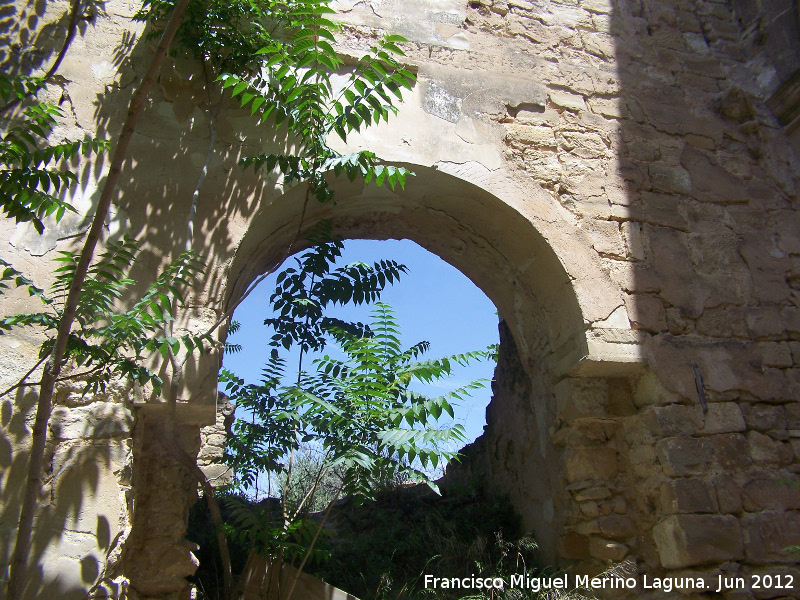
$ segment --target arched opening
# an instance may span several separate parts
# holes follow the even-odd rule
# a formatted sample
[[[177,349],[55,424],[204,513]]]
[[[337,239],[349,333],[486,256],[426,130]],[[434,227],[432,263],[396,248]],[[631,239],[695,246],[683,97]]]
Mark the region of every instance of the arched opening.
[[[382,291],[380,301],[390,307],[398,324],[399,334],[403,348],[424,341],[430,343],[430,350],[421,358],[430,359],[483,350],[499,343],[497,310],[488,298],[459,271],[408,239],[402,240],[345,240],[343,250],[335,265],[340,267],[356,262],[372,263],[379,260],[396,261],[408,270]],[[239,324],[238,331],[227,340],[236,346],[223,357],[223,366],[248,382],[260,381],[262,369],[269,353],[268,338],[275,333],[263,320],[279,316],[272,309],[269,298],[276,290],[276,281],[281,270],[294,266],[302,251],[284,261],[282,267],[260,282],[236,309],[231,319]],[[455,406],[455,421],[465,427],[466,443],[472,442],[483,432],[486,422],[485,411],[492,394],[491,385],[495,362],[487,358],[463,365],[453,362],[451,376],[432,387],[416,383],[414,389],[432,396],[438,396],[475,381],[480,381],[484,387],[474,390]],[[369,323],[375,308],[374,303],[350,304],[329,306],[324,315],[352,322]],[[312,358],[337,350],[335,346],[303,360],[308,369]],[[290,360],[297,361],[298,353],[296,348]],[[441,424],[450,423],[447,417]]]
[[[280,264],[287,255],[299,250],[307,233],[322,219],[332,222],[333,232],[345,239],[411,239],[462,272],[491,299],[507,326],[501,338],[501,381],[496,381],[491,421],[478,468],[491,484],[503,488],[522,515],[526,528],[535,531],[546,560],[556,560],[558,539],[571,506],[564,482],[564,446],[556,447],[550,438],[559,428],[562,398],[568,401],[586,391],[565,383],[575,376],[596,378],[624,374],[640,359],[618,289],[611,283],[588,244],[553,207],[548,197],[537,187],[501,180],[496,174],[457,165],[439,165],[443,168],[411,167],[416,174],[407,181],[405,188],[392,191],[340,180],[333,182],[337,200],[331,203],[304,202],[305,188],[297,187],[261,207],[252,218],[230,265],[225,304],[233,307],[257,277]],[[455,170],[457,175],[445,173],[444,168]],[[598,391],[588,384],[590,396]]]
[[[387,190],[345,181],[335,181],[336,200],[328,205],[309,201],[303,211],[305,190],[300,186],[262,207],[252,218],[230,267],[225,305],[235,304],[257,275],[273,268],[290,252],[298,249],[306,235],[322,219],[332,222],[334,235],[355,239],[410,239],[461,271],[490,298],[508,324],[528,366],[556,359],[570,344],[585,351],[585,319],[570,278],[558,257],[532,223],[530,217],[480,187],[436,169],[412,166],[416,175],[408,179],[404,190]],[[538,208],[534,206],[525,207],[532,212]]]

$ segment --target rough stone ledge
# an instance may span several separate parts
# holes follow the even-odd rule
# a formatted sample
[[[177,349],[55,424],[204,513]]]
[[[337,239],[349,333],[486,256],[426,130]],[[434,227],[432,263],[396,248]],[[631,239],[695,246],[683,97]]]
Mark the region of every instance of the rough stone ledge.
[[[553,370],[561,377],[623,377],[641,373],[648,364],[644,354],[644,345],[649,335],[641,330],[600,328],[594,327],[586,331],[586,346],[568,343],[561,347],[561,352],[557,351],[553,360]]]

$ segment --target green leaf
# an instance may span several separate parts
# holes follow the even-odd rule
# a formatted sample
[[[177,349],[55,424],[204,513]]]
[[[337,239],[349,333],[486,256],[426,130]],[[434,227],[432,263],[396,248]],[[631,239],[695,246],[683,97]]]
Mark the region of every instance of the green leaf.
[[[248,88],[248,83],[245,81],[239,81],[233,88],[231,92],[232,96],[235,97]]]

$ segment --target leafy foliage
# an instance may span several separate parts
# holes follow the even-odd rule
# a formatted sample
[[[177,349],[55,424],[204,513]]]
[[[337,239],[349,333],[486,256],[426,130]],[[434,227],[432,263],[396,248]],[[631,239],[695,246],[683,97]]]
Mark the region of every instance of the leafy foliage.
[[[223,368],[220,378],[241,416],[234,424],[224,459],[233,470],[236,489],[260,497],[258,492],[282,493],[278,506],[244,504],[236,514],[230,535],[238,543],[249,543],[273,557],[300,557],[302,548],[308,548],[307,560],[325,556],[312,553],[320,525],[305,518],[313,506],[320,507],[316,494],[325,495],[327,507],[342,494],[361,499],[370,498],[389,481],[423,481],[435,488],[425,470],[455,457],[450,444],[465,441],[462,426],[441,427],[437,421],[445,415],[454,416],[453,404],[482,383],[476,382],[434,399],[411,389],[414,382],[430,383],[449,375],[453,366],[488,357],[488,352],[476,352],[432,360],[422,359],[429,346],[425,341],[404,349],[400,340],[399,327],[389,306],[378,301],[385,286],[396,281],[407,268],[389,260],[334,267],[343,247],[339,240],[314,244],[295,259],[295,264],[280,273],[270,301],[277,316],[264,321],[274,332],[268,344],[272,347],[259,384],[249,384]],[[330,305],[375,303],[370,324],[345,322],[326,316]],[[313,361],[313,369],[302,369],[304,354],[323,351],[331,344],[336,345],[339,357],[326,355]],[[296,346],[300,351],[299,369],[293,373],[282,354]],[[317,456],[312,462],[302,459],[311,449]],[[323,228],[314,239],[318,242],[330,233]]]
[[[234,354],[242,351],[242,347],[241,344],[235,344],[230,342],[226,340],[223,347],[223,353]],[[229,336],[236,333],[240,329],[241,325],[240,321],[232,320],[228,328],[228,334]]]
[[[179,31],[178,43],[187,52],[213,66],[223,87],[260,122],[283,126],[293,135],[294,153],[257,155],[242,159],[241,164],[270,172],[277,169],[287,183],[306,182],[319,201],[329,201],[333,196],[324,173],[345,174],[352,180],[360,176],[379,185],[404,186],[407,169],[382,164],[374,153],[366,150],[344,155],[329,146],[328,137],[334,133],[345,142],[348,134],[384,120],[398,111],[393,102],[402,99],[402,89],[411,89],[416,79],[413,73],[399,64],[396,57],[405,55],[399,45],[406,41],[402,36],[389,35],[380,40],[342,77],[344,63],[334,49],[339,26],[329,18],[334,11],[329,5],[330,0],[294,0],[290,2],[275,2],[271,0],[211,0],[206,3],[193,3]],[[145,3],[137,18],[157,23],[163,22],[174,3],[169,0],[154,0]]]
[[[493,568],[503,558],[503,549],[495,540],[528,542],[519,517],[507,498],[494,495],[477,482],[464,481],[456,485],[445,485],[440,497],[421,486],[405,486],[386,490],[378,495],[376,501],[359,506],[348,504],[337,506],[331,516],[336,532],[336,539],[322,540],[321,547],[331,553],[331,558],[325,564],[308,569],[312,574],[362,599],[387,600],[435,599],[452,600],[466,594],[467,590],[425,589],[424,574],[440,577],[504,576],[508,573]],[[525,552],[525,561],[530,568],[536,558],[532,552]]]
[[[149,383],[160,393],[161,379],[155,372],[142,364],[146,353],[158,351],[163,357],[179,351],[182,345],[188,351],[202,351],[206,338],[199,336],[165,337],[162,333],[164,326],[172,320],[176,305],[184,303],[182,290],[190,287],[203,271],[202,262],[192,253],[181,254],[156,280],[129,310],[119,313],[114,306],[135,282],[125,275],[133,263],[138,245],[131,237],[110,244],[90,268],[88,276],[82,287],[76,317],[78,325],[69,335],[66,357],[85,369],[80,375],[85,382],[85,393],[102,391],[113,376],[126,377],[142,385]],[[58,328],[64,300],[74,277],[78,254],[63,250],[58,257],[55,280],[47,295],[8,265],[2,276],[28,288],[30,293],[39,297],[46,308],[41,312],[14,315],[0,319],[0,335],[20,326],[34,326],[52,335],[40,346],[40,359],[50,354],[54,340],[52,336]]]
[[[423,468],[438,466],[439,460],[452,458],[454,453],[443,448],[448,442],[464,442],[462,427],[438,428],[435,423],[444,413],[454,417],[452,402],[482,384],[474,383],[435,399],[410,390],[411,381],[431,382],[448,376],[452,365],[485,357],[484,351],[435,360],[416,361],[427,348],[425,342],[402,350],[397,332],[397,324],[388,305],[378,303],[370,329],[371,335],[360,336],[344,330],[335,332],[346,359],[326,357],[316,360],[317,373],[301,372],[298,385],[284,386],[285,362],[274,350],[265,369],[261,385],[249,385],[229,373],[224,374],[227,389],[237,406],[256,415],[253,420],[238,420],[234,426],[235,435],[229,443],[227,458],[244,488],[254,487],[260,473],[282,471],[290,452],[298,450],[301,443],[316,444],[326,453],[328,468],[343,466],[343,494],[372,497],[372,484],[401,469],[414,480],[427,480]]]
[[[295,266],[283,270],[277,277],[275,290],[269,301],[278,317],[265,319],[265,323],[275,331],[269,343],[273,348],[299,346],[303,352],[324,350],[328,336],[340,331],[363,335],[369,333],[368,327],[361,323],[349,323],[325,315],[329,306],[350,304],[359,305],[376,301],[385,287],[397,281],[408,269],[395,261],[382,260],[371,265],[359,262],[332,269],[332,264],[342,255],[343,243],[339,240],[316,244],[295,260]],[[326,230],[330,225],[325,224],[313,234],[318,240],[320,235],[327,235]]]
[[[3,269],[0,272],[0,293],[9,288],[9,283],[15,287],[26,287],[30,296],[37,296],[44,297],[44,290],[36,286],[33,281],[24,276],[24,274],[17,270],[9,263],[0,258],[0,265]]]
[[[4,213],[18,222],[31,222],[40,234],[44,231],[44,217],[52,215],[59,221],[67,211],[75,212],[74,208],[59,196],[64,194],[69,186],[77,182],[77,175],[62,165],[82,153],[103,153],[108,147],[107,141],[95,139],[50,143],[48,139],[57,125],[57,118],[64,116],[59,106],[46,102],[36,101],[24,107],[16,120],[6,128],[0,143],[0,199]],[[27,77],[12,78],[0,72],[0,97],[5,102],[15,99],[21,100],[46,88],[43,78]]]
[[[295,403],[303,402],[301,420],[306,437],[313,436],[330,454],[330,465],[342,464],[346,469],[344,479],[346,493],[372,498],[372,483],[398,471],[406,472],[411,480],[425,481],[434,487],[422,469],[438,466],[439,461],[452,459],[456,453],[447,449],[448,442],[465,442],[462,426],[440,427],[436,423],[443,414],[455,417],[451,402],[483,384],[476,382],[440,397],[432,398],[411,390],[412,381],[427,383],[449,376],[452,363],[462,364],[485,357],[484,351],[433,360],[416,360],[429,348],[425,341],[404,350],[400,343],[398,326],[389,305],[377,302],[371,326],[372,335],[361,337],[345,331],[337,331],[337,339],[346,358],[338,359],[327,356],[316,361],[318,372],[309,378],[301,397]]]
[[[227,494],[220,497],[227,514],[226,534],[235,546],[246,547],[260,555],[274,557],[281,553],[288,561],[301,560],[306,552],[311,548],[309,564],[321,564],[329,557],[329,551],[312,548],[314,540],[319,534],[326,536],[318,522],[310,519],[296,519],[285,521],[280,508],[280,503],[274,499],[268,498],[260,502],[254,503],[247,496],[238,494]]]

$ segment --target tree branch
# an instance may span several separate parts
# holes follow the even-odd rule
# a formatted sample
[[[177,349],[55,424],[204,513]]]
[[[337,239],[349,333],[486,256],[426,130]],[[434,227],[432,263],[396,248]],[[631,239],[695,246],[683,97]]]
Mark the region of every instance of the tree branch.
[[[338,499],[344,486],[344,481],[338,488],[334,497],[329,504],[318,528],[300,565],[297,569],[287,596],[288,599],[291,600],[293,592],[305,565],[328,518],[333,506]]]
[[[78,262],[59,324],[58,331],[51,356],[44,367],[32,436],[28,473],[21,506],[20,519],[8,583],[8,600],[21,600],[25,589],[34,517],[40,489],[48,424],[52,410],[54,389],[62,368],[69,335],[74,321],[80,293],[101,234],[131,138],[145,101],[155,81],[164,58],[186,10],[189,0],[178,0],[145,76],[131,101],[126,119],[122,127],[109,172],[99,200],[94,218]]]
[[[30,383],[26,383],[27,378],[49,357],[46,355],[39,360],[18,382],[10,387],[0,394],[0,398],[8,394],[12,391],[19,388],[27,386],[31,386],[40,385],[41,382]]]
[[[69,48],[76,34],[82,0],[72,0],[69,16],[69,20],[67,28],[67,35],[60,51],[55,60],[43,77],[45,81],[49,80],[55,75]],[[18,98],[11,101],[2,107],[0,107],[0,115],[1,115],[18,105],[23,100],[32,95],[29,91],[23,98]]]

